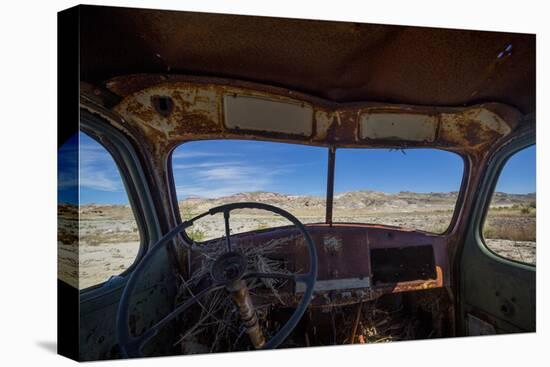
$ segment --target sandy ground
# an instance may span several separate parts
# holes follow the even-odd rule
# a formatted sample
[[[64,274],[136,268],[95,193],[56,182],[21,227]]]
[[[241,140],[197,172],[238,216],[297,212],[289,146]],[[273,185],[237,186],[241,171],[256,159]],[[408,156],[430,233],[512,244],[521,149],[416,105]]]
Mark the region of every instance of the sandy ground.
[[[336,212],[334,216],[334,222],[341,222],[380,224],[413,228],[440,233],[444,232],[450,221],[452,213],[435,213],[426,212],[406,213],[402,212],[392,213],[372,213],[369,215],[359,215],[341,214]],[[288,225],[292,224],[282,217],[276,216],[257,214],[242,214],[240,215],[232,215],[230,219],[231,231],[234,234],[260,229]],[[200,231],[203,235],[202,240],[220,237],[224,234],[224,221],[221,215],[208,216],[196,222],[189,232],[190,234],[193,230]],[[298,217],[304,223],[324,223],[325,219],[324,215],[302,215]]]
[[[129,211],[124,211],[125,218],[121,218],[118,211],[104,215],[86,212],[81,218],[79,226],[77,213],[73,210],[60,210],[58,219],[61,237],[58,246],[59,261],[58,268],[58,276],[63,280],[80,289],[107,281],[112,276],[119,275],[132,265],[138,254],[140,242],[137,226]],[[78,245],[77,239],[80,232],[80,245]]]
[[[486,239],[485,241],[489,249],[498,254],[506,258],[511,259],[525,263],[536,265],[536,242],[530,241],[519,241],[496,239]]]
[[[75,211],[68,210],[60,211],[59,222],[60,226],[59,257],[59,278],[81,289],[106,281],[112,276],[117,276],[134,263],[139,247],[139,235],[135,221],[131,218],[131,211],[127,208],[112,207],[108,209],[81,210],[80,229],[76,220]],[[380,212],[367,214],[361,213],[354,215],[335,211],[335,221],[346,222],[357,222],[401,226],[436,232],[443,232],[450,220],[451,211],[440,211],[433,212],[423,211],[412,213],[401,212],[387,213]],[[536,245],[534,241],[486,239],[489,248],[505,257],[531,264],[536,263]],[[283,218],[259,212],[237,213],[231,217],[232,234],[291,224]],[[513,228],[534,230],[535,216],[511,215],[506,211],[491,216],[492,233]],[[212,217],[208,216],[196,223],[189,233],[203,240],[222,236],[224,229],[222,215]],[[324,216],[316,213],[300,213],[299,217],[305,223],[324,222]],[[76,241],[79,229],[81,241],[79,247]]]

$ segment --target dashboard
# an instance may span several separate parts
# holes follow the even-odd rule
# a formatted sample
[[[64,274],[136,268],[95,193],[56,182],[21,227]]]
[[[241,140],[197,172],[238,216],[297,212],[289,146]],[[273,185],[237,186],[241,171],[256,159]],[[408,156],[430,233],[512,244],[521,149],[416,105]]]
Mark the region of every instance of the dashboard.
[[[344,305],[373,300],[385,294],[444,287],[449,285],[449,266],[444,237],[424,232],[386,226],[337,223],[339,224],[308,224],[306,227],[316,246],[318,261],[318,275],[311,306]],[[295,227],[282,227],[235,235],[232,240],[242,246],[260,246],[269,241],[277,241],[280,245],[269,257],[283,261],[285,272],[306,273],[309,267],[309,259],[304,239]],[[278,291],[278,298],[286,304],[292,304],[300,300],[304,287],[301,283],[287,284]],[[260,296],[269,297],[269,289],[255,292]]]

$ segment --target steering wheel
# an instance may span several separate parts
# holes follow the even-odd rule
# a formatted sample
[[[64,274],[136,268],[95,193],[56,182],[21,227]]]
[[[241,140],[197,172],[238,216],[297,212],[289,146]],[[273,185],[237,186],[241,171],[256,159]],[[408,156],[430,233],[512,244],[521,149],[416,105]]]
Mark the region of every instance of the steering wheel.
[[[123,357],[143,357],[142,349],[145,344],[158,333],[160,329],[202,298],[216,290],[225,289],[239,310],[240,319],[251,342],[256,349],[272,349],[278,347],[294,329],[306,310],[311,300],[317,276],[317,256],[315,246],[305,227],[298,219],[288,212],[272,205],[250,202],[225,204],[214,208],[178,225],[161,238],[142,259],[130,276],[122,294],[117,313],[116,328],[120,350]],[[225,225],[225,242],[226,250],[213,261],[209,274],[204,275],[210,285],[179,305],[170,313],[139,336],[131,335],[129,324],[129,309],[131,297],[134,289],[143,273],[150,265],[155,255],[168,244],[182,231],[191,226],[195,221],[208,215],[214,215],[223,212]],[[305,239],[307,246],[309,261],[309,273],[294,273],[290,274],[278,272],[269,273],[257,272],[247,272],[247,261],[244,255],[233,249],[231,242],[229,219],[231,211],[238,209],[257,209],[269,211],[284,217],[297,227]],[[303,283],[306,287],[303,296],[289,319],[270,340],[266,342],[261,329],[256,312],[247,287],[247,280],[260,278],[285,279]],[[185,247],[193,251],[201,252],[201,248],[196,244],[183,243]]]

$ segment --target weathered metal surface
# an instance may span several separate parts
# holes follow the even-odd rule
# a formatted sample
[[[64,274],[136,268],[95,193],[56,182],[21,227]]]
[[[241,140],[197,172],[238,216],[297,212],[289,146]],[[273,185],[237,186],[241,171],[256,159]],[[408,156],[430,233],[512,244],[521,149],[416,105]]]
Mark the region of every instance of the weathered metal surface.
[[[254,307],[253,302],[246,284],[243,280],[239,280],[235,286],[231,291],[231,296],[236,306],[238,307],[240,319],[244,326],[252,344],[257,349],[262,348],[265,343],[265,338],[261,329],[256,311]]]
[[[362,139],[383,140],[434,142],[438,128],[438,121],[436,116],[420,114],[396,113],[388,113],[381,112],[377,113],[367,113],[360,116],[360,136]]]
[[[520,116],[519,115],[508,123],[501,117],[497,113],[493,113],[486,109],[469,109],[457,114],[451,114],[443,113],[440,117],[440,138],[452,144],[459,144],[467,140],[471,146],[476,147],[483,144],[494,142],[498,139],[511,133],[512,129],[516,126]]]
[[[450,266],[462,242],[476,192],[489,154],[517,133],[520,128],[534,129],[534,124],[519,126],[521,114],[535,113],[535,35],[283,19],[86,6],[81,11],[81,43],[88,46],[81,49],[81,79],[93,84],[81,83],[81,107],[100,115],[130,138],[139,153],[149,185],[155,188],[154,201],[164,231],[177,224],[179,216],[168,159],[173,148],[185,141],[197,139],[254,139],[327,146],[356,147],[432,147],[458,152],[465,160],[465,174],[453,220],[447,232],[439,236],[397,228],[354,224],[312,227],[320,256],[320,280],[338,283],[315,294],[311,306],[343,305],[375,299],[389,293],[421,294],[420,290],[436,288],[429,292],[448,290],[452,299],[457,281]],[[368,279],[372,276],[367,249],[428,243],[434,248],[437,279],[371,285],[363,288],[345,289],[340,287],[351,279]],[[230,129],[225,122],[223,98],[242,95],[295,104],[308,104],[313,109],[310,135],[277,128]],[[114,353],[112,334],[94,333],[84,343],[102,343],[101,353]],[[394,115],[398,124],[384,129],[382,122],[369,132],[373,124],[361,123],[366,117],[383,115]],[[288,241],[294,267],[299,267],[303,249],[299,241]],[[284,237],[284,229],[249,235],[252,243],[276,234]],[[425,116],[420,129],[410,129],[404,124],[412,116]],[[281,298],[290,305],[299,296],[292,289],[281,293]],[[233,80],[177,75],[183,73],[223,76]],[[185,254],[172,252],[170,258],[184,259]],[[138,329],[146,321],[146,317],[133,323]],[[449,301],[445,306],[451,316],[453,309]],[[153,304],[157,297],[147,296],[147,302]],[[93,315],[110,322],[109,316]]]
[[[100,117],[127,136],[133,145],[140,158],[146,178],[150,186],[158,189],[151,192],[154,198],[153,202],[157,209],[157,213],[165,230],[177,225],[177,215],[170,203],[171,203],[171,192],[169,186],[169,182],[165,179],[167,174],[164,162],[166,152],[158,150],[159,146],[148,140],[143,130],[134,124],[126,120],[108,107],[114,103],[119,102],[109,92],[102,88],[95,87],[85,82],[81,83],[80,107],[85,110]],[[181,263],[176,259],[182,256],[182,254],[177,254],[177,249],[169,247],[167,251],[171,253],[170,259],[174,267],[183,270]]]
[[[235,95],[231,95],[225,94],[222,102],[224,107],[223,119],[227,128],[233,130],[254,130],[262,132],[268,131],[278,133],[307,136],[308,137],[312,135],[313,109],[309,104],[301,103],[293,103],[289,101],[280,101],[277,99],[272,99]]]
[[[113,109],[128,122],[138,128],[157,146],[157,150],[165,152],[185,140],[219,138],[274,140],[317,145],[331,145],[348,147],[389,146],[423,147],[428,146],[460,151],[480,149],[511,133],[522,115],[511,107],[492,103],[461,108],[419,107],[403,105],[390,105],[368,103],[338,104],[280,88],[228,80],[175,77],[166,76],[166,80],[156,84],[149,85],[124,97]],[[143,86],[153,80],[152,76],[143,75],[117,78],[108,83],[115,92],[119,84],[134,83]],[[239,100],[238,109],[232,104],[228,106],[228,100]],[[287,111],[280,116],[274,114],[274,108],[278,111]],[[159,106],[159,98],[163,103],[164,109]],[[243,118],[243,111],[247,111],[246,119]]]
[[[318,262],[318,271],[317,284],[311,306],[345,305],[363,301],[373,300],[385,294],[413,291],[450,286],[450,272],[445,238],[417,231],[405,230],[376,225],[352,224],[311,224],[306,226],[317,248]],[[371,249],[386,248],[401,248],[414,247],[420,245],[429,245],[433,247],[436,278],[382,284],[373,284],[371,280],[373,274],[370,253]],[[246,247],[260,246],[268,240],[282,240],[278,253],[271,254],[276,258],[285,259],[285,267],[289,272],[305,273],[308,269],[306,250],[302,236],[298,236],[295,227],[282,227],[255,233],[245,233],[232,236],[233,242]],[[279,292],[279,297],[288,305],[293,305],[300,301],[303,287],[288,283]],[[267,289],[263,294],[261,290],[255,289],[256,296],[277,303],[278,299]],[[197,255],[197,261],[202,261],[201,256]]]
[[[334,279],[320,280],[317,281],[314,288],[316,292],[337,291],[342,291],[369,288],[372,286],[371,282],[370,277],[363,277],[359,278]],[[295,289],[296,293],[303,293],[306,288],[302,283],[298,283]]]
[[[326,206],[325,219],[326,223],[331,224],[333,219],[333,212],[334,190],[334,182],[335,164],[335,160],[336,150],[332,145],[328,150],[327,169],[327,178],[326,201]]]
[[[178,215],[170,182],[167,160],[172,148],[185,141],[199,139],[253,139],[328,146],[355,147],[432,147],[458,152],[465,160],[465,175],[454,217],[447,233],[438,236],[385,227],[386,231],[397,234],[392,241],[383,238],[375,239],[382,229],[376,226],[338,225],[338,236],[348,236],[345,229],[369,230],[368,247],[400,245],[404,243],[419,244],[418,240],[429,238],[435,250],[437,279],[384,286],[374,285],[366,291],[325,292],[313,300],[314,305],[324,305],[328,301],[345,304],[375,298],[387,292],[399,292],[429,288],[450,286],[452,273],[449,267],[461,238],[480,174],[488,152],[513,134],[520,125],[521,114],[511,107],[495,103],[459,108],[446,108],[368,103],[339,104],[286,89],[231,80],[163,75],[135,75],[113,79],[107,84],[113,93],[120,94],[120,89],[127,88],[122,100],[110,109],[103,107],[103,113],[110,114],[114,125],[125,131],[134,139],[146,162],[150,162],[150,178],[162,193],[161,206],[168,220],[174,224]],[[262,98],[294,105],[306,104],[313,109],[311,136],[275,131],[232,129],[226,127],[223,102],[226,97],[235,95]],[[357,256],[361,246],[368,240],[357,234],[344,241],[351,254],[338,258],[327,259],[323,251],[319,262],[326,261],[330,263],[320,280],[350,278],[372,275],[369,268],[365,268],[365,255]],[[396,130],[395,125],[384,135],[383,125],[377,126],[376,136],[362,134],[362,116],[396,115],[393,124],[403,124],[397,131],[406,133],[397,141],[391,132]],[[422,124],[435,125],[435,134],[420,140],[417,132],[407,133],[406,125],[411,123],[410,115],[422,116]],[[97,109],[90,101],[100,105],[97,89],[83,90],[83,107]],[[337,265],[344,257],[346,266]],[[300,257],[298,249],[294,256]]]
[[[142,9],[82,6],[80,14],[81,60],[82,80],[98,83],[117,75],[137,73],[165,73],[219,76],[281,86],[339,102],[352,102],[364,100],[431,106],[461,106],[493,101],[509,104],[526,113],[535,111],[535,59],[536,39],[534,34],[527,34],[327,21]],[[121,85],[119,90],[132,93],[134,85]]]

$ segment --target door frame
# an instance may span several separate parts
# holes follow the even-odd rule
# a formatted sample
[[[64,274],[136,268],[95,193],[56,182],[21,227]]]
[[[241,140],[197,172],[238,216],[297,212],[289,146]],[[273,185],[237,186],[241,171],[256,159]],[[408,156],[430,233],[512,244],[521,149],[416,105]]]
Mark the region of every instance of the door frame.
[[[483,226],[493,194],[503,169],[510,158],[520,151],[536,143],[535,122],[525,122],[527,127],[517,132],[512,138],[490,153],[490,157],[486,160],[485,169],[476,194],[461,253],[457,257],[458,280],[457,315],[457,335],[473,335],[536,331],[536,267],[500,256],[487,247],[482,235]],[[474,334],[473,327],[479,327]]]

